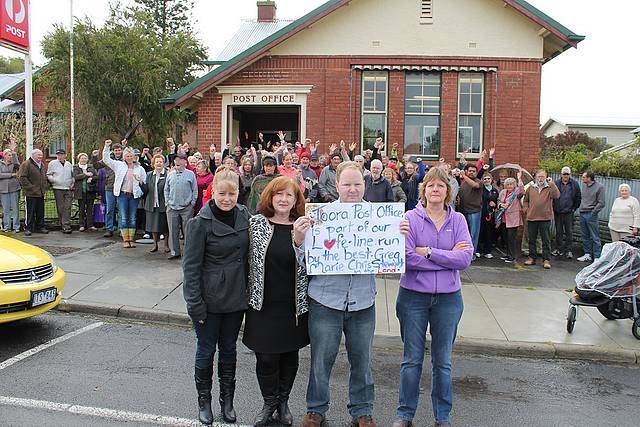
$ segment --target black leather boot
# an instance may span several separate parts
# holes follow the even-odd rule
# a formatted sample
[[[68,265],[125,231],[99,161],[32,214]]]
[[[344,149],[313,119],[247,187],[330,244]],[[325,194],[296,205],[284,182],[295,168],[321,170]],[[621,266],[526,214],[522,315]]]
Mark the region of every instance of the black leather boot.
[[[236,423],[236,413],[234,409],[233,404],[236,380],[235,378],[236,368],[236,363],[218,363],[218,375],[220,387],[220,394],[219,401],[221,408],[222,416],[224,421],[230,423]]]
[[[280,366],[278,394],[278,404],[277,411],[278,415],[277,419],[279,423],[289,426],[293,424],[293,417],[288,406],[289,396],[293,386],[298,369],[298,363],[287,366]]]
[[[273,415],[277,409],[279,404],[278,395],[278,373],[277,372],[264,374],[266,373],[257,372],[257,377],[264,402],[263,408],[256,417],[254,423],[254,427],[263,427],[273,420]]]
[[[212,395],[211,397],[213,368],[205,369],[201,369],[195,368],[195,373],[194,377],[197,391],[198,394],[199,420],[202,424],[209,425],[213,424],[213,416],[211,406]]]

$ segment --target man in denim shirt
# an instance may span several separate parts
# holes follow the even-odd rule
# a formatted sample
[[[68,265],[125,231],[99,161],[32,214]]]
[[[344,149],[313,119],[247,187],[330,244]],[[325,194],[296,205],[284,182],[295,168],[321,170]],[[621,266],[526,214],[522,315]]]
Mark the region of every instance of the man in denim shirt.
[[[180,227],[184,227],[189,219],[193,216],[193,210],[197,197],[198,192],[195,174],[191,171],[186,169],[187,157],[185,153],[177,153],[174,162],[174,167],[167,177],[164,190],[167,220],[169,229],[169,239],[171,253],[168,259],[173,259],[181,257],[180,246]]]
[[[307,413],[302,422],[302,427],[320,427],[323,423],[329,407],[330,396],[329,379],[338,352],[343,331],[350,365],[349,398],[348,409],[353,419],[353,425],[360,427],[376,427],[373,417],[374,384],[371,366],[372,345],[375,328],[375,298],[376,290],[374,273],[360,275],[325,275],[309,276],[309,333],[311,344],[311,367],[307,392]],[[362,170],[355,162],[346,162],[339,165],[336,172],[337,190],[339,197],[338,202],[347,203],[362,203],[365,187]],[[304,263],[304,243],[305,235],[313,221],[305,215],[294,222],[294,248],[299,262]],[[402,221],[401,231],[404,235],[408,230],[408,222]]]

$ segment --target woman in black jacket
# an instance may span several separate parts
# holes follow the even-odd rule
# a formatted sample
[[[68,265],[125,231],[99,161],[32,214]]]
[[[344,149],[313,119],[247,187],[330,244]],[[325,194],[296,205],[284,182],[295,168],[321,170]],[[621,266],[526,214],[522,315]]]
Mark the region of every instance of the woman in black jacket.
[[[77,155],[78,163],[73,167],[74,181],[74,198],[78,200],[79,212],[79,231],[84,231],[88,228],[92,231],[98,230],[93,226],[93,209],[96,192],[96,188],[95,183],[97,179],[97,174],[93,166],[88,163],[88,156],[85,152]]]
[[[147,177],[146,181],[141,183],[141,187],[145,195],[143,206],[146,214],[145,222],[147,231],[152,233],[154,245],[150,252],[153,253],[158,251],[158,243],[162,233],[165,237],[165,246],[164,253],[170,252],[169,245],[169,234],[164,193],[164,189],[167,175],[167,170],[165,169],[164,156],[161,154],[155,154],[152,159],[153,170],[147,173]]]
[[[498,201],[499,193],[497,189],[493,184],[493,179],[491,173],[485,173],[482,177],[483,188],[482,193],[481,224],[479,240],[479,252],[487,258],[493,258],[492,251],[497,235],[497,233],[494,221],[494,216]]]
[[[218,353],[218,375],[220,387],[220,404],[224,421],[233,423],[237,420],[233,405],[236,365],[236,342],[247,305],[248,248],[249,244],[249,213],[245,207],[237,204],[239,176],[234,172],[220,167],[214,176],[212,200],[202,207],[198,215],[187,223],[183,259],[183,290],[188,313],[193,322],[197,338],[195,362],[195,383],[198,394],[199,418],[203,424],[211,424],[213,420],[211,409],[211,395],[214,355],[217,347]]]

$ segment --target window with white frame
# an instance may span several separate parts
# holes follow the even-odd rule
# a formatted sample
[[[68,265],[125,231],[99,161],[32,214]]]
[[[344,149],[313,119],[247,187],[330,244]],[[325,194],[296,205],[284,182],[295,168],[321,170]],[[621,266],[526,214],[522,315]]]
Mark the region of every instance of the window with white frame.
[[[388,76],[387,72],[377,72],[365,71],[362,75],[362,87],[361,148],[363,151],[367,149],[373,149],[376,138],[381,137],[386,141],[387,125],[388,83]]]
[[[458,121],[457,138],[457,153],[478,154],[482,151],[483,141],[483,122],[484,100],[484,76],[481,74],[459,74],[459,83]]]
[[[440,153],[440,124],[441,76],[437,73],[412,73],[406,73],[405,86],[405,121],[404,144],[404,153],[422,156],[438,157]]]

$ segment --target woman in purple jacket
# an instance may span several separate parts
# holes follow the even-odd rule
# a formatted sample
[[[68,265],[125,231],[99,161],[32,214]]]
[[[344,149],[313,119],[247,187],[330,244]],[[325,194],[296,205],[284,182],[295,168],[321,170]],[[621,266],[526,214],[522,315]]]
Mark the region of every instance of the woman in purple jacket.
[[[396,313],[400,323],[404,347],[404,354],[400,372],[399,406],[393,427],[410,427],[417,408],[427,329],[430,323],[432,366],[432,403],[436,426],[450,426],[450,414],[452,406],[452,377],[451,372],[452,348],[463,309],[461,290],[460,272],[470,265],[473,255],[471,239],[464,216],[456,212],[449,206],[452,193],[447,174],[441,168],[432,168],[427,174],[419,189],[420,203],[405,215],[410,225],[410,231],[406,238],[406,272],[401,276],[399,293],[396,305]]]

